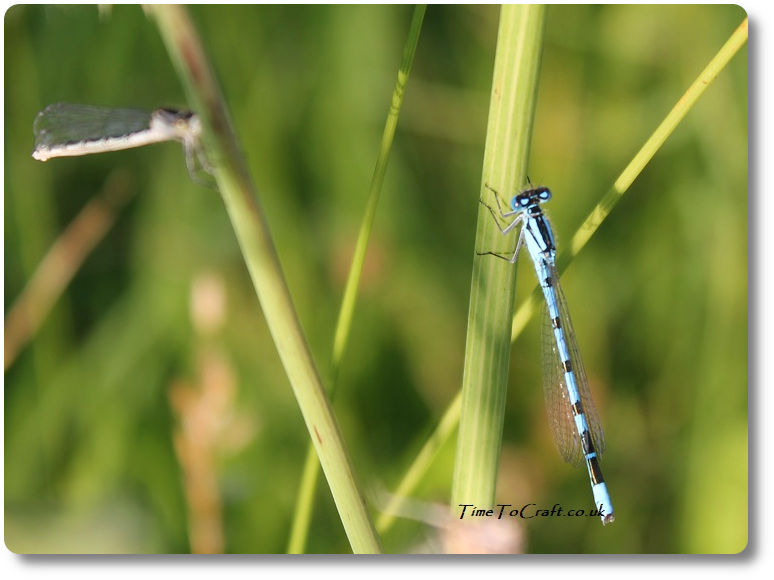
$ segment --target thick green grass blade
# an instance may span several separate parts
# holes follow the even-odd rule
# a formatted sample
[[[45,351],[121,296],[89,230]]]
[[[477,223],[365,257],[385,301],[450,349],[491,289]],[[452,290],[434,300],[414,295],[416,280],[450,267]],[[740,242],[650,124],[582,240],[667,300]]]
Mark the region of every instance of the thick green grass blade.
[[[487,506],[493,503],[499,461],[510,352],[509,328],[513,310],[516,273],[514,265],[490,256],[479,256],[474,259],[463,381],[460,425],[451,505],[466,504]],[[525,184],[540,65],[545,18],[545,7],[531,5],[502,7],[497,43],[480,196],[487,203],[494,204],[491,188],[508,197]],[[475,246],[478,253],[503,249],[506,243],[486,207],[480,205]]]

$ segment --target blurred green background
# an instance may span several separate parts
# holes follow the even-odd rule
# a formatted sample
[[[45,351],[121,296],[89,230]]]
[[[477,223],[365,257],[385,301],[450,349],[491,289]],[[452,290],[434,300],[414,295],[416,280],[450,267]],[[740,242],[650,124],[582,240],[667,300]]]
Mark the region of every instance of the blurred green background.
[[[91,199],[118,188],[131,197],[36,333],[5,373],[5,543],[15,552],[187,552],[200,545],[235,553],[284,552],[308,438],[306,430],[273,346],[219,195],[189,180],[180,146],[167,144],[102,155],[34,162],[32,124],[36,112],[55,101],[144,108],[187,105],[156,29],[138,7],[118,6],[101,14],[93,7],[14,6],[5,14],[5,312],[9,311],[47,250]],[[747,216],[747,50],[746,45],[702,97],[564,276],[563,284],[609,446],[603,464],[618,518],[612,527],[589,518],[528,520],[521,526],[526,551],[540,553],[736,553],[746,548],[748,527]],[[392,490],[460,387],[476,213],[499,8],[492,6],[430,6],[427,12],[368,255],[351,341],[342,368],[335,408],[364,488]],[[323,377],[327,377],[334,325],[413,8],[409,6],[196,6],[191,9],[224,90],[267,215],[297,309]],[[561,248],[647,138],[744,17],[738,6],[573,6],[550,6],[529,177],[552,188],[551,216]],[[542,405],[539,320],[514,343],[498,497],[501,503],[589,507],[591,497],[585,472],[565,465],[554,448]],[[320,483],[309,552],[349,552],[348,544],[325,483]],[[455,441],[451,438],[415,496],[439,504],[449,500]],[[433,528],[403,519],[382,538],[387,551],[404,552],[427,540]],[[531,268],[520,268],[518,301],[535,285]]]

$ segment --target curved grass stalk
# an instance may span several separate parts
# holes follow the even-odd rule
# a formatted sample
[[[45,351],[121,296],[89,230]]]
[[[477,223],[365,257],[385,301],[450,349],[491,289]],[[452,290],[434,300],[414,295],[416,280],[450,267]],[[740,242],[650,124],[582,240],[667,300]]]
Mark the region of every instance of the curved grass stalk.
[[[426,8],[426,5],[418,5],[415,9],[395,87],[371,183],[366,210],[359,233],[336,326],[331,361],[330,398],[334,396],[340,365],[348,342],[360,279],[362,272],[371,231],[393,141],[405,90],[418,41]],[[319,464],[314,448],[310,446],[307,453],[297,501],[297,506],[288,546],[288,553],[303,553],[306,542],[314,503],[314,491],[319,471]]]
[[[381,546],[355,478],[355,474],[338,425],[296,314],[263,213],[244,159],[241,154],[222,94],[188,13],[181,6],[156,6],[151,9],[163,39],[192,105],[201,119],[203,130],[202,140],[218,186],[228,212],[267,323],[327,478],[337,508],[354,553],[380,553]]]

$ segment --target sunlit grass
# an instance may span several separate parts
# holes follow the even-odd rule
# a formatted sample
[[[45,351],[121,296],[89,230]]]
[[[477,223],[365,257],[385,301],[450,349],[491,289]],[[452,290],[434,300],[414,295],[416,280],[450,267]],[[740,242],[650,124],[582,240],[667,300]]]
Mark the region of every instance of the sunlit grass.
[[[117,167],[134,175],[137,194],[83,265],[6,375],[6,536],[9,547],[24,550],[186,552],[190,546],[181,468],[171,442],[178,428],[168,397],[180,379],[195,384],[200,341],[188,313],[190,287],[203,271],[218,273],[227,289],[223,330],[205,346],[220,349],[235,375],[234,407],[246,425],[238,442],[222,440],[213,466],[223,503],[224,550],[239,553],[285,552],[309,439],[219,195],[189,182],[179,147],[172,145],[41,164],[30,159],[33,114],[50,102],[67,101],[113,106],[191,106],[152,23],[135,7],[118,5],[100,18],[93,8],[16,6],[6,14],[6,307],[19,293],[48,249]],[[747,168],[746,49],[743,45],[671,133],[641,159],[637,152],[745,16],[734,6],[549,6],[528,176],[555,191],[549,211],[567,272],[563,281],[608,441],[604,467],[619,515],[614,534],[557,520],[524,527],[530,552],[685,552],[734,550],[746,528],[746,466],[747,372]],[[349,343],[338,370],[336,411],[358,475],[367,489],[382,486],[398,496],[445,501],[450,497],[472,267],[478,245],[474,240],[500,8],[432,6],[427,11],[362,273]],[[195,6],[190,9],[232,113],[241,151],[256,182],[293,300],[322,377],[332,374],[332,340],[368,188],[413,8],[380,6]],[[562,464],[548,437],[539,385],[539,343],[523,307],[515,320],[503,319],[505,347],[513,339],[496,498],[584,504],[588,494],[585,475]],[[351,548],[326,485],[318,485],[307,551],[347,553]],[[418,535],[418,525],[395,520],[389,509],[375,515],[387,550],[404,552]],[[607,203],[617,176],[634,161],[639,168],[626,179],[629,194]],[[735,506],[729,520],[720,522],[706,509],[722,500]],[[518,304],[534,284],[532,273],[522,269],[516,294]],[[508,198],[510,184],[490,184]]]
[[[474,262],[463,380],[460,424],[451,505],[469,503],[488,508],[494,504],[507,390],[510,348],[507,329],[514,303],[516,269],[503,261],[478,257]],[[494,69],[487,136],[480,190],[484,200],[490,187],[510,192],[519,189],[526,179],[543,42],[546,8],[538,6],[507,6],[502,9]],[[480,205],[475,246],[480,253],[499,246],[498,231],[485,207]]]

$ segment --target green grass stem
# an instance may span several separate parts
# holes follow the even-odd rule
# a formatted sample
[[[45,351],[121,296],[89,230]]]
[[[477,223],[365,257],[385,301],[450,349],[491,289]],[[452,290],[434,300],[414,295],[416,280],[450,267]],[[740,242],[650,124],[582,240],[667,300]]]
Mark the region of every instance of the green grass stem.
[[[270,331],[324,470],[338,511],[354,553],[380,553],[381,546],[365,506],[343,438],[296,314],[261,207],[244,159],[240,151],[224,100],[195,28],[187,12],[181,6],[159,6],[152,9],[163,39],[192,104],[202,120],[205,151],[214,168],[214,175],[229,215]]]
[[[365,213],[359,233],[335,330],[331,366],[329,393],[332,400],[334,395],[341,363],[349,338],[359,285],[371,232],[399,117],[408,78],[418,42],[426,8],[426,5],[418,5],[415,9],[390,106],[372,179]],[[310,446],[307,453],[287,553],[302,553],[305,547],[314,504],[314,491],[319,471],[319,464],[314,448]]]
[[[463,380],[460,424],[452,494],[452,506],[463,503],[487,506],[493,504],[499,462],[510,353],[508,325],[512,317],[515,290],[516,268],[505,261],[481,256],[474,259]],[[501,10],[493,77],[480,195],[480,199],[494,204],[491,188],[507,197],[524,185],[527,171],[545,23],[545,7],[536,5],[507,5]],[[503,238],[486,207],[479,207],[475,248],[479,253],[502,247]]]

